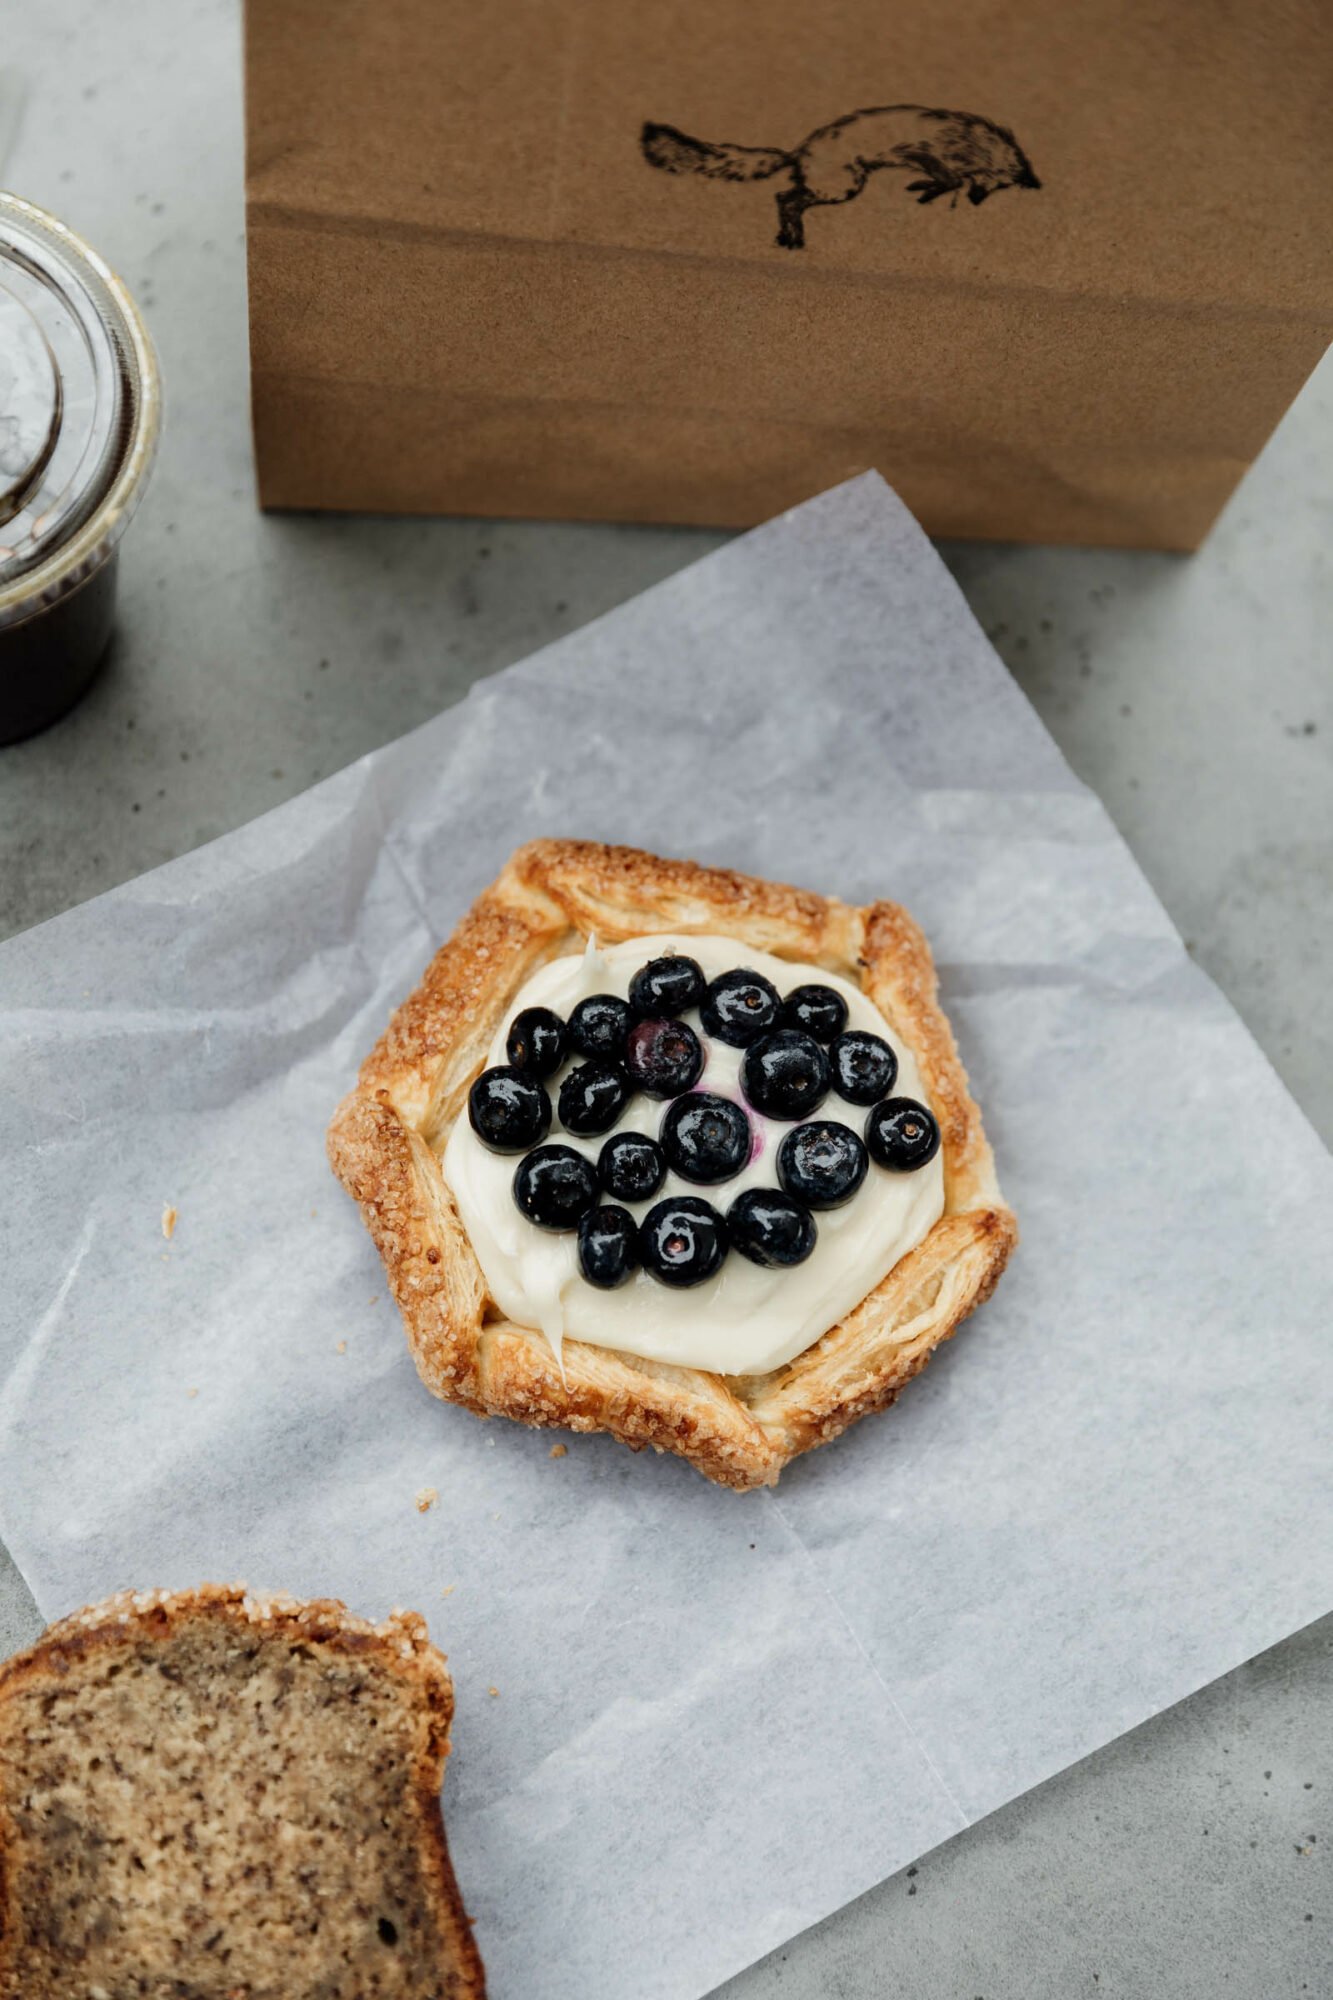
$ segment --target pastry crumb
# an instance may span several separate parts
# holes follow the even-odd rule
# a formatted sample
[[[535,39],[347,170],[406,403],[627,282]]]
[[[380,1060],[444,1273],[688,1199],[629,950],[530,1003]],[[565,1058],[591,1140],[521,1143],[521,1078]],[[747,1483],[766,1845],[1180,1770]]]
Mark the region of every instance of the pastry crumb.
[[[418,1512],[423,1514],[436,1504],[439,1496],[437,1489],[432,1486],[427,1486],[418,1490],[414,1500]]]
[[[488,1688],[488,1694],[492,1697],[499,1697],[499,1688],[493,1685]]]
[[[177,1224],[178,1216],[178,1210],[174,1205],[165,1204],[162,1211],[161,1220],[161,1228],[163,1236],[168,1240],[172,1238]]]
[[[440,1594],[441,1598],[446,1599],[452,1594],[457,1585],[450,1585],[441,1588]]]
[[[336,1343],[335,1351],[339,1354],[345,1354],[347,1350],[347,1341],[344,1338]]]
[[[553,1459],[560,1459],[567,1455],[568,1447],[563,1443],[557,1443],[550,1448],[549,1456]]]
[[[199,1391],[197,1387],[189,1387],[186,1392],[189,1399],[194,1399],[198,1397]]]

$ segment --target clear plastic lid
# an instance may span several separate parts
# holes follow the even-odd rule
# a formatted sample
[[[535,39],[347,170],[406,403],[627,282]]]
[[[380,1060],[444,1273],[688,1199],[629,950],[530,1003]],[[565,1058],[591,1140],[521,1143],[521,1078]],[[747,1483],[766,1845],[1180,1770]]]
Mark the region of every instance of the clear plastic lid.
[[[96,254],[58,220],[16,197],[0,191],[0,627],[28,617],[77,586],[104,561],[133,516],[156,450],[160,411],[159,378],[151,341],[128,291]]]

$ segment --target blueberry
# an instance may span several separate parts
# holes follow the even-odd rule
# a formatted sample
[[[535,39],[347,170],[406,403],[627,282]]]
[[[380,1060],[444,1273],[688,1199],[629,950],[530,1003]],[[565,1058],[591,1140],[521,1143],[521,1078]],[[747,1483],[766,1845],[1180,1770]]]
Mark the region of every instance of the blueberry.
[[[513,1181],[514,1200],[525,1217],[539,1227],[555,1231],[574,1230],[582,1217],[597,1201],[597,1181],[592,1163],[570,1147],[552,1144],[537,1147],[521,1160]]]
[[[868,1155],[862,1140],[849,1127],[833,1121],[815,1121],[799,1125],[785,1135],[778,1150],[777,1171],[782,1188],[814,1209],[836,1208],[850,1200],[862,1185],[868,1170]]]
[[[700,1004],[705,990],[704,974],[697,962],[687,956],[671,954],[653,959],[635,974],[629,989],[629,1000],[635,1014],[644,1018],[658,1018],[678,1016]]]
[[[628,1037],[625,1060],[627,1070],[633,1082],[651,1096],[662,1099],[675,1097],[692,1088],[703,1070],[704,1054],[698,1038],[689,1026],[677,1020],[645,1019],[635,1025]]]
[[[624,1070],[614,1062],[594,1059],[577,1066],[568,1073],[561,1084],[558,1099],[559,1118],[565,1129],[580,1136],[590,1136],[606,1132],[614,1125],[632,1095],[632,1087]]]
[[[876,1034],[855,1030],[838,1036],[829,1051],[833,1070],[833,1085],[838,1094],[851,1103],[864,1106],[873,1104],[892,1090],[898,1071],[897,1057],[889,1044]]]
[[[868,1116],[865,1130],[866,1142],[871,1156],[882,1167],[894,1172],[912,1172],[925,1165],[935,1156],[940,1144],[940,1132],[935,1118],[927,1108],[910,1098],[896,1097],[876,1104]]]
[[[649,1199],[658,1192],[666,1174],[666,1160],[658,1143],[649,1136],[631,1131],[613,1134],[603,1145],[598,1161],[598,1173],[603,1189],[618,1202],[631,1202]]]
[[[661,1143],[669,1166],[684,1180],[699,1184],[713,1184],[729,1179],[750,1161],[752,1128],[743,1109],[731,1100],[705,1092],[695,1092],[674,1100],[666,1114],[661,1127]]]
[[[795,988],[785,999],[782,1010],[782,1024],[804,1031],[821,1044],[829,1043],[844,1030],[849,1015],[846,1001],[834,990],[822,984],[807,984]]]
[[[584,999],[573,1009],[568,1022],[568,1041],[573,1050],[587,1057],[598,1057],[618,1061],[623,1060],[626,1038],[633,1019],[628,1002],[612,994],[597,994]]]
[[[791,1267],[804,1261],[814,1249],[817,1235],[816,1224],[807,1207],[788,1193],[768,1188],[752,1187],[742,1192],[727,1211],[726,1224],[729,1243],[752,1262],[765,1267]]]
[[[752,970],[738,969],[721,974],[710,983],[702,1001],[701,1016],[705,1032],[730,1046],[746,1047],[774,1026],[779,1018],[781,1003],[776,990],[766,978]]]
[[[540,1083],[517,1068],[498,1066],[485,1070],[472,1085],[468,1100],[469,1121],[481,1142],[494,1152],[520,1152],[544,1138],[552,1121],[549,1096]]]
[[[827,1055],[811,1037],[796,1029],[780,1028],[747,1049],[741,1068],[741,1083],[746,1097],[757,1110],[778,1119],[798,1119],[816,1108],[829,1088],[829,1063]]]
[[[545,1078],[558,1069],[564,1057],[566,1038],[564,1023],[556,1013],[544,1007],[530,1007],[520,1011],[511,1023],[505,1050],[511,1065],[538,1078]]]
[[[615,1289],[629,1280],[638,1264],[638,1227],[628,1210],[618,1206],[592,1208],[583,1215],[578,1225],[578,1258],[581,1273],[589,1283],[601,1289]]]
[[[704,1199],[678,1195],[657,1203],[644,1219],[639,1232],[639,1253],[644,1267],[656,1280],[673,1287],[686,1287],[698,1284],[713,1276],[723,1264],[727,1249],[725,1226],[719,1213]]]

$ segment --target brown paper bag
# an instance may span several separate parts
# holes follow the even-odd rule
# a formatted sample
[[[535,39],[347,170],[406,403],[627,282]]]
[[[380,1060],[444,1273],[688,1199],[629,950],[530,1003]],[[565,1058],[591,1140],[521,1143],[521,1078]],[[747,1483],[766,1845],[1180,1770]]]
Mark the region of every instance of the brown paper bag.
[[[940,0],[910,7],[877,0],[504,0],[250,0],[247,12],[249,258],[254,414],[263,505],[749,524],[867,467],[879,468],[935,534],[1183,547],[1195,546],[1321,353],[1333,326],[1333,13],[1326,0],[1270,0],[1260,8],[1188,0]]]

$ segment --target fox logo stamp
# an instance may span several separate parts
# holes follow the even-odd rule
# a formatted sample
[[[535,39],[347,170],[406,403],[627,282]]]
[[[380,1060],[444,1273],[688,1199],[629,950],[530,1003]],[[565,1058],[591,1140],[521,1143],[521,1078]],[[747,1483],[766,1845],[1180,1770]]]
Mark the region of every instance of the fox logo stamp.
[[[639,140],[648,163],[666,172],[736,182],[786,177],[777,193],[778,229],[775,244],[790,251],[805,248],[805,214],[810,208],[845,204],[859,195],[871,174],[885,168],[915,173],[907,188],[924,205],[950,194],[952,207],[963,192],[974,206],[1009,186],[1036,190],[1042,185],[1012,131],[980,115],[908,104],[869,108],[850,113],[816,130],[792,150],[699,140],[666,123],[644,122]]]

